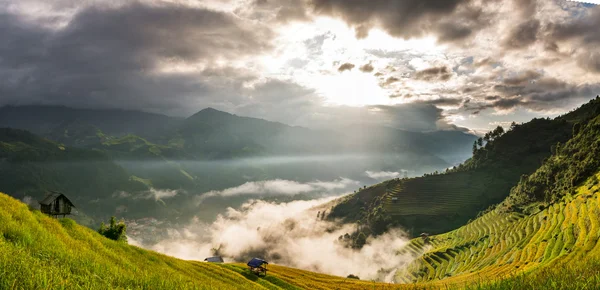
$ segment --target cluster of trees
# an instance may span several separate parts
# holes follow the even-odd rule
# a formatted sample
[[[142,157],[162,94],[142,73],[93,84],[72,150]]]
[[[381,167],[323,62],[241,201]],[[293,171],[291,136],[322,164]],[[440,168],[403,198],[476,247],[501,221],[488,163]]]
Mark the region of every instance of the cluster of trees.
[[[109,226],[106,226],[103,222],[98,230],[98,234],[99,233],[107,238],[117,241],[127,242],[126,231],[126,226],[123,221],[117,222],[115,217],[112,215]]]
[[[487,144],[492,142],[503,135],[505,132],[504,128],[501,126],[497,126],[493,131],[487,132],[484,136],[479,138],[475,141],[474,140],[473,149],[473,155],[475,155],[480,149],[485,147]],[[515,122],[512,122],[509,131],[514,129],[517,125]]]
[[[533,201],[539,201],[554,202],[568,194],[574,193],[575,188],[597,172],[600,167],[600,119],[596,119],[587,124],[576,123],[573,127],[574,138],[563,144],[557,143],[552,149],[554,155],[546,159],[543,164],[537,171],[530,175],[523,175],[519,183],[511,190],[511,194],[505,204],[508,207],[523,205]],[[599,183],[594,181],[592,185]]]
[[[354,249],[360,249],[366,244],[367,240],[367,236],[364,232],[360,231],[356,231],[351,234],[347,233],[338,237],[338,241],[344,243],[345,247],[350,247]]]

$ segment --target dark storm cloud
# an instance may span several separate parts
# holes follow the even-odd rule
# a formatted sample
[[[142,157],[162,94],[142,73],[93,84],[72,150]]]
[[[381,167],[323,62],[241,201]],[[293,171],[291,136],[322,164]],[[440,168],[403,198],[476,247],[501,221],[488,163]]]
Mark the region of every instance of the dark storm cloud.
[[[600,6],[587,9],[584,15],[563,23],[550,23],[547,28],[547,41],[549,45],[549,50],[557,51],[561,43],[566,42],[570,42],[572,46],[577,48],[572,56],[576,59],[578,65],[582,68],[593,73],[600,73],[600,58],[598,55],[598,47],[600,44]]]
[[[477,111],[489,108],[501,110],[509,110],[517,107],[521,107],[536,111],[544,111],[574,103],[584,101],[595,96],[600,89],[600,84],[588,84],[578,85],[569,83],[555,78],[542,76],[535,72],[529,71],[513,78],[504,79],[501,83],[493,86],[493,90],[499,95],[485,95],[480,98],[487,103],[465,106],[466,110]]]
[[[438,106],[457,106],[463,103],[463,101],[462,99],[454,98],[448,98],[442,97],[444,98],[440,98],[432,100],[423,101],[423,103]]]
[[[440,67],[435,67],[429,68],[419,71],[416,72],[414,76],[416,80],[431,81],[446,81],[451,78],[452,75],[448,68],[444,66]]]
[[[512,29],[508,36],[504,40],[504,46],[510,48],[517,49],[527,47],[536,42],[538,33],[540,29],[540,21],[536,19],[530,19],[532,20],[525,21],[521,23]]]
[[[360,71],[367,73],[373,72],[374,68],[371,63],[366,63],[368,64],[365,64],[359,67]]]
[[[596,6],[596,7],[588,9],[589,13],[581,17],[574,18],[570,21],[563,23],[551,23],[548,29],[553,40],[560,40],[579,39],[586,44],[596,44],[600,43],[600,20],[600,6]]]
[[[51,30],[33,25],[13,14],[0,16],[0,35],[4,36],[0,47],[0,77],[8,77],[10,81],[0,83],[1,104],[66,104],[71,106],[132,108],[151,110],[167,110],[180,108],[190,101],[209,103],[217,101],[216,92],[220,84],[231,90],[245,79],[253,78],[242,71],[225,68],[211,68],[216,59],[233,59],[270,50],[271,32],[259,26],[243,23],[230,15],[205,9],[187,7],[180,5],[147,5],[136,3],[120,7],[96,6],[81,9],[63,29]],[[204,69],[188,73],[162,73],[162,68],[201,63]],[[212,100],[201,98],[215,96]],[[214,78],[220,74],[225,77]],[[222,94],[231,93],[226,90]]]
[[[479,29],[487,22],[480,8],[473,6],[470,0],[379,0],[363,1],[355,0],[351,1],[343,0],[310,0],[316,13],[340,17],[350,24],[354,26],[358,37],[365,37],[372,26],[381,25],[390,35],[406,38],[421,36],[430,32],[435,32],[441,41],[454,41],[466,38]]]
[[[350,63],[345,63],[341,65],[338,69],[339,72],[342,72],[348,70],[352,70],[355,66],[354,64]]]
[[[515,86],[527,84],[529,82],[536,80],[542,76],[542,74],[536,71],[530,70],[525,71],[525,72],[506,78],[503,79],[502,82],[504,85]]]
[[[377,117],[386,122],[388,126],[395,128],[416,131],[430,131],[440,129],[440,126],[447,129],[449,125],[443,115],[443,110],[434,105],[434,104],[422,102],[413,103],[391,106],[380,105],[370,107],[377,109]]]

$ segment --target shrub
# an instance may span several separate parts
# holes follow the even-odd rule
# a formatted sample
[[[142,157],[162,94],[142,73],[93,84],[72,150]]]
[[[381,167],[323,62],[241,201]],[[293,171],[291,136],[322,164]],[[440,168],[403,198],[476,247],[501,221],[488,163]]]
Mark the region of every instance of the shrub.
[[[107,227],[103,222],[101,225],[98,231],[99,233],[107,238],[117,241],[120,241],[127,242],[126,231],[126,227],[125,222],[121,221],[117,223],[115,217],[113,216],[110,221],[110,225]]]
[[[352,274],[349,274],[347,277],[347,278],[352,279],[360,280],[361,279],[357,276]]]

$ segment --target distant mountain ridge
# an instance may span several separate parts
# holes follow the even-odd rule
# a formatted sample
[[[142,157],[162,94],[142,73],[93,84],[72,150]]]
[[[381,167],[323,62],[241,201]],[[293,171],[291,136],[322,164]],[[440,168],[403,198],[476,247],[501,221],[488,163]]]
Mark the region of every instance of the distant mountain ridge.
[[[83,147],[94,147],[106,141],[106,137],[117,137],[133,134],[160,145],[175,147],[188,152],[199,159],[230,158],[255,155],[290,154],[327,154],[343,152],[355,153],[360,152],[402,152],[429,157],[431,165],[441,167],[462,161],[469,156],[469,147],[476,136],[458,131],[413,132],[383,127],[366,128],[358,126],[348,127],[341,132],[326,130],[317,130],[254,118],[240,116],[210,108],[204,109],[187,118],[176,118],[158,114],[124,110],[97,109],[77,109],[55,106],[5,106],[0,109],[0,127],[9,127],[27,130],[50,139],[72,146]],[[434,155],[442,160],[435,160]]]

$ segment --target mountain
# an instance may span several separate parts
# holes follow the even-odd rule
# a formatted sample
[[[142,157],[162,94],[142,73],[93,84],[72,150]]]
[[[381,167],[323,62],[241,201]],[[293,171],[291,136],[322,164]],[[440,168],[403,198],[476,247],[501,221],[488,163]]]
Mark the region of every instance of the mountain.
[[[183,119],[157,114],[128,110],[106,109],[78,109],[59,106],[5,106],[0,108],[0,126],[27,130],[39,135],[56,140],[61,137],[68,136],[84,128],[93,132],[86,132],[95,135],[94,128],[108,135],[117,136],[132,134],[148,137],[155,136],[171,129],[180,123]]]
[[[475,217],[477,213],[504,200],[515,185],[521,180],[522,176],[534,173],[553,152],[572,137],[575,130],[600,113],[600,100],[596,99],[568,114],[552,119],[536,119],[524,124],[514,125],[506,132],[498,133],[476,149],[472,157],[460,165],[443,173],[428,174],[416,178],[391,180],[369,187],[343,199],[331,212],[330,218],[340,218],[349,222],[359,221],[368,226],[363,229],[367,234],[377,235],[384,232],[390,227],[399,226],[409,230],[414,237],[423,232],[434,234],[443,233],[458,227]],[[540,182],[547,187],[554,182],[554,177],[545,177],[544,182],[539,179],[522,185],[527,188],[519,191],[527,191],[520,198],[527,201],[526,196],[535,196],[552,189],[541,189]],[[581,171],[587,172],[592,164],[583,163],[586,167]],[[588,160],[576,154],[577,162]],[[555,171],[558,166],[548,170]]]
[[[212,159],[235,158],[252,156],[357,153],[379,154],[392,152],[413,155],[417,158],[424,157],[420,163],[438,168],[461,161],[468,157],[469,147],[476,136],[457,131],[412,132],[380,127],[351,126],[339,131],[314,130],[253,118],[238,116],[211,108],[204,109],[185,119],[174,118],[162,115],[136,111],[116,110],[77,109],[52,106],[5,106],[0,109],[0,126],[27,130],[52,140],[72,146],[102,149],[102,145],[110,144],[108,140],[131,135],[138,136],[152,143],[173,149],[180,149],[192,155],[175,154],[178,158]]]
[[[67,194],[80,210],[89,214],[108,214],[101,207],[106,199],[110,199],[113,193],[119,191],[128,191],[133,192],[147,189],[146,185],[137,181],[123,168],[112,161],[107,155],[100,151],[69,147],[39,137],[23,130],[0,128],[0,188],[14,196],[20,198],[29,197],[40,201],[48,191],[59,191]]]
[[[268,275],[260,278],[249,272],[245,264],[219,264],[194,261],[184,261],[108,239],[88,228],[77,225],[73,220],[51,218],[0,192],[0,289],[49,289],[66,288],[105,289],[291,289],[330,289],[334,288],[353,289],[362,289],[376,287],[387,287],[387,284],[343,278],[275,265],[268,265]]]

